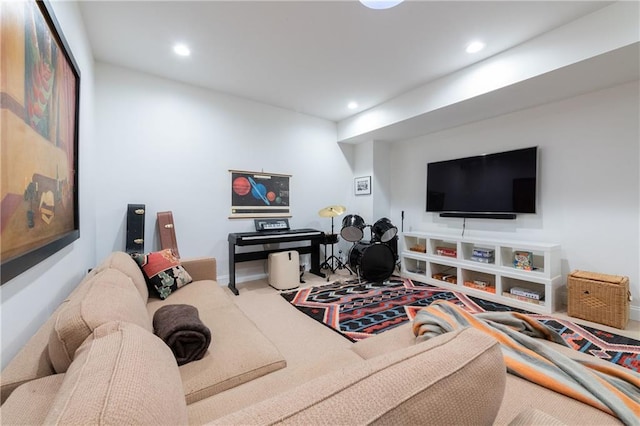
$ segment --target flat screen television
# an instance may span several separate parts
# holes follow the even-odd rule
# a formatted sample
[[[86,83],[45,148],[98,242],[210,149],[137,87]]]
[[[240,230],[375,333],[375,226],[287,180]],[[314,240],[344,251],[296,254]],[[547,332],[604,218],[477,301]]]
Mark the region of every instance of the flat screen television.
[[[468,217],[506,219],[514,219],[517,213],[536,213],[537,150],[537,146],[523,149],[443,161],[427,163],[427,185],[426,212],[439,212],[442,217]]]

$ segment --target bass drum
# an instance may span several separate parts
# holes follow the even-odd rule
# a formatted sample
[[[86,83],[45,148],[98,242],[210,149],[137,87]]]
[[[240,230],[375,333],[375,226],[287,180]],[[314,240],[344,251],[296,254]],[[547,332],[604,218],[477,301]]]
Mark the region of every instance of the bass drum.
[[[357,242],[351,249],[349,253],[349,265],[357,271],[360,276],[371,282],[381,282],[392,276],[395,266],[395,257],[390,247],[385,244],[380,243],[362,242]]]

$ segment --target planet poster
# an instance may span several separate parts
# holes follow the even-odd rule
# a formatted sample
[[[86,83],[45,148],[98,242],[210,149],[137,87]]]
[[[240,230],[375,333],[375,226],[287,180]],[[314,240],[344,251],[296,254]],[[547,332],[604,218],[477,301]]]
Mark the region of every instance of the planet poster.
[[[230,170],[231,182],[231,213],[230,218],[284,217],[290,217],[290,175],[259,172],[254,172]]]

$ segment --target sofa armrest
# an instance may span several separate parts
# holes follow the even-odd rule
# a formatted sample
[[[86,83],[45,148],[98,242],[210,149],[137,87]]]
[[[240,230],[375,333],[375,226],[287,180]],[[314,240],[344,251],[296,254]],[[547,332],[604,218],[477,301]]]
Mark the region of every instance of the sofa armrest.
[[[216,259],[212,257],[201,257],[199,258],[194,258],[185,260],[181,258],[181,264],[193,279],[194,281],[205,280],[210,280],[217,281],[217,268]]]
[[[0,393],[0,403],[3,403],[16,388],[22,384],[36,379],[55,374],[48,355],[48,344],[51,331],[55,321],[55,315],[52,315],[45,323],[9,363],[2,371],[0,379],[1,384]]]
[[[109,425],[129,424],[134,425],[187,425],[187,410],[178,367],[171,349],[157,336],[141,327],[124,321],[111,321],[96,327],[75,353],[74,360],[65,374],[59,389],[42,424]]]
[[[496,340],[473,328],[464,328],[403,349],[378,356],[325,375],[294,388],[213,421],[208,425],[255,425],[283,423],[294,424],[470,424],[492,424],[502,402],[506,379],[506,369],[501,351]]]
[[[0,392],[0,404],[4,403],[14,389],[24,383],[57,373],[56,372],[50,359],[48,346],[50,337],[59,313],[65,308],[70,300],[77,297],[84,297],[97,268],[86,275],[61,304],[57,306],[51,315],[2,371],[0,378],[1,387]]]
[[[509,424],[509,426],[532,426],[536,425],[555,426],[565,426],[565,424],[556,418],[540,410],[532,408],[529,408],[519,413]]]

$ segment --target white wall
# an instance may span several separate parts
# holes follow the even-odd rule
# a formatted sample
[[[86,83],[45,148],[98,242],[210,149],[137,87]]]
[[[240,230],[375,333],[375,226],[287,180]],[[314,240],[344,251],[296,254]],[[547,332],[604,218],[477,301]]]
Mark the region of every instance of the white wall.
[[[559,243],[562,248],[562,273],[566,276],[573,268],[629,276],[634,297],[632,315],[640,319],[639,217],[640,177],[639,84],[631,83],[431,134],[395,145],[391,151],[392,187],[392,219],[399,222],[400,211],[405,210],[405,231],[414,230],[462,233],[462,219],[446,219],[425,211],[426,166],[428,162],[534,146],[539,146],[539,197],[538,213],[534,215],[519,215],[516,220],[495,220],[467,219],[465,236],[472,236],[543,241]]]
[[[182,257],[213,256],[217,258],[220,284],[228,284],[228,233],[255,231],[253,220],[228,219],[231,199],[229,169],[291,174],[291,213],[290,224],[292,228],[314,228],[330,232],[330,219],[318,217],[318,211],[328,205],[339,204],[349,206],[353,199],[351,155],[352,147],[341,147],[336,144],[336,123],[105,64],[96,65],[97,132],[99,181],[97,185],[97,259],[105,258],[112,251],[125,249],[126,209],[128,203],[146,204],[145,251],[159,249],[156,219],[157,211],[173,211],[177,242]],[[237,282],[264,273],[264,261],[237,265]]]
[[[374,178],[374,164],[375,154],[374,150],[375,146],[375,141],[368,141],[355,145],[354,150],[354,177],[372,176],[372,194],[379,189],[375,187],[373,180]],[[350,214],[356,214],[360,216],[368,223],[373,219],[373,195],[360,195],[355,197],[352,211],[347,212]],[[355,182],[352,182],[352,190],[355,191]],[[365,231],[365,239],[368,235]],[[349,146],[343,144],[344,147]]]
[[[37,265],[0,287],[1,301],[1,358],[2,368],[6,365],[70,292],[95,262],[95,174],[93,164],[95,159],[93,102],[94,98],[93,59],[87,40],[84,27],[76,3],[68,2],[51,2],[54,12],[81,72],[79,167],[80,238]]]

